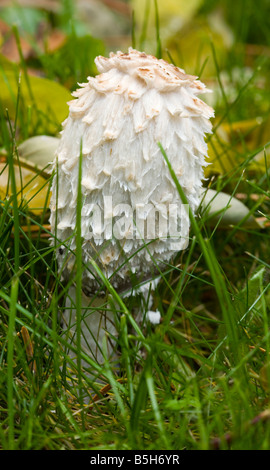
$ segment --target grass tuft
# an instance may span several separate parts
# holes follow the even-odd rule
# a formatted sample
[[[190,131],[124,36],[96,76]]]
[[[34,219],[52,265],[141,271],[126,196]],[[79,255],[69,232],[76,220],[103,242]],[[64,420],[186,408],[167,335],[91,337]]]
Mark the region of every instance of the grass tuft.
[[[214,31],[209,56],[197,58],[195,67],[219,92],[212,135],[207,139],[214,168],[217,161],[221,169],[210,172],[205,183],[219,194],[223,191],[243,201],[248,208],[248,214],[233,226],[221,227],[222,210],[214,221],[202,208],[196,215],[189,213],[191,223],[190,242],[187,250],[177,254],[160,275],[160,282],[152,289],[153,309],[161,312],[162,322],[154,327],[145,321],[146,312],[150,309],[150,296],[129,298],[116,290],[93,259],[91,266],[83,266],[80,229],[82,196],[79,182],[76,233],[77,272],[64,284],[55,262],[55,252],[62,244],[55,234],[50,233],[48,204],[51,180],[46,169],[37,169],[30,180],[23,181],[24,162],[20,162],[17,147],[26,137],[61,127],[57,117],[38,108],[38,100],[32,95],[32,106],[27,107],[25,98],[33,93],[29,68],[37,64],[45,77],[72,89],[90,73],[95,73],[93,57],[105,51],[104,42],[88,35],[80,36],[75,27],[73,2],[68,1],[59,18],[52,13],[54,23],[63,24],[67,40],[63,48],[39,53],[35,59],[25,60],[20,27],[13,27],[26,91],[18,79],[16,91],[9,81],[12,75],[1,58],[0,75],[10,92],[10,99],[0,104],[0,183],[7,167],[9,174],[6,187],[0,186],[0,443],[0,449],[55,450],[101,449],[130,450],[269,449],[270,433],[269,405],[270,377],[269,355],[270,349],[269,316],[270,289],[269,210],[269,137],[265,131],[270,118],[269,93],[265,84],[269,74],[269,32],[267,16],[250,0],[243,16],[242,2],[237,6],[228,1],[222,10],[224,17],[230,18],[237,41],[224,61],[220,61],[220,47]],[[162,58],[163,48],[173,64],[181,66],[175,58],[180,49],[172,51],[162,34],[165,19],[161,14],[161,2],[145,0],[144,17],[138,34],[139,18],[133,17],[132,44],[145,51],[149,46],[150,15],[152,14],[156,28],[153,53]],[[83,334],[83,325],[97,310],[113,314],[118,334],[107,333],[102,344],[96,346],[104,360],[101,364],[95,361],[84,348],[92,333]],[[105,299],[97,304],[94,297],[86,307],[82,301],[82,271],[89,268],[106,288]],[[157,143],[183,202],[187,201],[161,142]],[[62,313],[68,302],[76,313],[76,320],[63,328]],[[117,363],[110,360],[109,342],[115,342],[121,353]],[[245,223],[250,216],[263,218],[265,226],[246,227]],[[251,67],[248,76],[235,83],[233,77],[237,65],[245,77],[247,60]],[[199,15],[209,15],[215,3],[210,0],[200,6]],[[44,195],[44,207],[33,212],[32,204],[36,196]],[[256,50],[264,40],[264,56],[248,54],[245,50]],[[211,62],[215,68],[214,76],[206,76]],[[38,176],[44,176],[44,182],[34,190]],[[139,325],[134,318],[139,310],[143,320]],[[251,114],[262,118],[250,123]],[[70,293],[75,280],[75,299]],[[79,164],[78,182],[82,171]]]

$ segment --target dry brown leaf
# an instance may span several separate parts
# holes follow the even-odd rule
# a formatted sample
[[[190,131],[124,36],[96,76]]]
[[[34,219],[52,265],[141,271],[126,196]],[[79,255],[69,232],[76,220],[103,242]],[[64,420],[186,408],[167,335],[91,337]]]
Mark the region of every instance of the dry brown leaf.
[[[1,48],[1,53],[12,62],[20,62],[20,54],[17,47],[16,40],[13,34],[12,34],[8,36],[8,37],[4,42]],[[33,55],[34,51],[31,45],[27,41],[27,40],[22,37],[20,39],[20,45],[23,57],[26,60]]]
[[[25,326],[22,326],[21,331],[20,331],[24,344],[26,352],[27,359],[29,363],[30,370],[35,374],[37,370],[36,362],[34,359],[34,351],[33,344],[30,337],[28,330]]]

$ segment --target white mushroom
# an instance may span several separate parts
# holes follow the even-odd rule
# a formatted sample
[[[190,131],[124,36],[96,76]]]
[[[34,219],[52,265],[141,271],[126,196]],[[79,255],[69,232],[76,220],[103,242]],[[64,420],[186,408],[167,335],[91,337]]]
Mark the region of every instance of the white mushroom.
[[[77,196],[79,187],[82,195],[81,224],[81,247],[84,266],[82,284],[82,345],[98,362],[102,362],[102,344],[105,330],[113,337],[117,335],[113,312],[97,312],[88,296],[98,293],[101,297],[105,289],[93,265],[93,259],[118,293],[147,279],[153,280],[155,273],[163,270],[176,252],[188,246],[189,224],[188,213],[182,203],[158,143],[162,145],[185,193],[191,209],[195,212],[200,203],[203,174],[207,149],[205,134],[211,132],[210,118],[214,115],[213,110],[197,96],[207,91],[206,86],[195,77],[164,61],[129,48],[128,53],[111,53],[109,58],[97,57],[96,64],[100,74],[84,83],[73,94],[76,99],[69,103],[69,116],[63,124],[63,129],[54,164],[55,175],[52,183],[51,212],[51,226],[60,246],[57,252],[59,271],[65,280],[75,279],[76,269],[76,246]],[[64,316],[68,334],[73,334],[76,323],[76,290],[71,286]],[[160,315],[158,311],[149,310],[145,317],[154,324],[160,323]],[[144,281],[141,295],[147,296]],[[114,358],[113,343],[108,351]],[[81,168],[82,179],[79,183],[79,164]]]
[[[76,246],[75,236],[78,183],[78,167],[82,148],[82,172],[81,187],[83,202],[81,218],[82,252],[85,265],[83,276],[83,286],[86,293],[94,293],[102,289],[102,284],[90,262],[92,258],[100,267],[113,286],[120,290],[129,286],[136,276],[138,281],[152,277],[154,272],[163,268],[176,252],[188,246],[189,220],[158,144],[161,143],[185,193],[191,209],[195,212],[199,204],[207,146],[204,139],[206,133],[212,132],[210,119],[214,115],[213,110],[197,96],[208,91],[202,82],[175,66],[130,48],[128,53],[111,53],[109,58],[98,56],[95,61],[100,74],[84,83],[73,94],[76,99],[69,103],[70,113],[64,124],[54,168],[58,176],[53,179],[51,206],[51,225],[59,240],[72,251],[65,257],[66,250],[61,249],[57,254],[59,268],[65,278],[69,278],[72,270],[76,268],[75,258]]]

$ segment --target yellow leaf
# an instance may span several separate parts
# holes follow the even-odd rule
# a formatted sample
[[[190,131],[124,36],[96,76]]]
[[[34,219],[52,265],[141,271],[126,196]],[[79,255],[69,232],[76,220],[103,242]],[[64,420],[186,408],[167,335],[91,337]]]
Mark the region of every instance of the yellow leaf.
[[[221,15],[218,12],[206,17],[198,16],[192,18],[178,30],[177,34],[170,35],[166,42],[166,46],[179,67],[184,68],[186,72],[197,75],[202,73],[201,77],[206,84],[208,78],[216,77],[217,73],[217,67],[213,51],[214,48],[220,70],[223,67],[228,50],[232,46],[233,40],[233,36],[231,30],[225,23]]]
[[[208,177],[212,174],[225,174],[235,170],[246,162],[249,170],[261,173],[265,173],[266,169],[265,164],[265,155],[268,168],[270,167],[270,158],[269,147],[265,149],[265,154],[263,150],[258,150],[254,157],[248,161],[249,155],[261,148],[264,142],[267,143],[270,120],[263,121],[260,117],[251,120],[241,121],[233,123],[223,123],[219,126],[214,135],[212,135],[208,145],[208,153],[209,157],[207,161],[210,165],[205,168],[205,176]]]
[[[157,0],[159,19],[163,38],[163,30],[167,31],[175,25],[179,27],[184,23],[191,19],[202,3],[202,0],[169,0],[163,1]],[[132,0],[132,8],[135,13],[136,24],[138,24],[141,28],[145,20],[145,12],[148,5],[149,5],[149,16],[148,20],[149,30],[149,37],[153,36],[155,29],[155,21],[154,0]]]
[[[39,135],[27,139],[18,146],[19,162],[17,158],[14,158],[14,166],[16,186],[18,202],[27,203],[28,209],[37,215],[41,214],[49,207],[50,195],[48,195],[49,183],[49,179],[51,172],[51,164],[54,158],[54,155],[59,142],[59,138],[45,135]],[[6,156],[4,154],[0,160],[0,195],[1,199],[11,195],[11,189],[9,179],[9,173]]]
[[[22,165],[14,164],[15,177],[17,194],[17,199],[19,204],[22,202],[27,203],[29,210],[37,215],[42,214],[48,206],[49,202],[49,197],[47,198],[49,186],[49,180],[38,174],[34,168],[26,168]],[[10,184],[8,184],[9,180],[9,170],[5,161],[0,164],[0,196],[2,200],[11,195],[12,193]]]
[[[42,130],[45,128],[48,133],[56,133],[60,128],[61,124],[68,114],[68,107],[67,103],[72,97],[70,91],[58,83],[45,78],[35,76],[28,74],[27,76],[22,70],[21,74],[20,93],[20,99],[19,116],[22,112],[26,121],[30,107],[31,113],[32,124],[36,125],[37,122],[41,121]],[[17,65],[10,62],[0,55],[0,98],[3,109],[7,109],[10,119],[14,119],[16,111],[16,107],[18,91],[19,75],[19,69]]]

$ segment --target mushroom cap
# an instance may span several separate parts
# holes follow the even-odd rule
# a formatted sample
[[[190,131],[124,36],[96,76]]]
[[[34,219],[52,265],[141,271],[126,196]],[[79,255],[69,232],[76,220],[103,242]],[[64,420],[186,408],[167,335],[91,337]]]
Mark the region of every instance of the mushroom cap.
[[[76,268],[76,239],[74,235],[76,225],[79,164],[81,160],[82,176],[80,183],[83,202],[81,213],[82,252],[85,265],[83,276],[83,285],[86,293],[93,293],[100,289],[100,281],[90,261],[94,259],[114,287],[119,289],[129,287],[136,277],[139,281],[151,276],[155,272],[163,269],[175,253],[188,246],[189,220],[158,144],[161,143],[185,193],[191,209],[194,213],[198,207],[207,150],[205,134],[211,132],[210,118],[214,116],[213,109],[201,100],[197,95],[208,91],[203,83],[194,76],[185,74],[183,70],[162,60],[130,48],[128,53],[111,53],[109,58],[98,56],[95,61],[100,74],[91,78],[72,94],[76,98],[69,103],[69,116],[64,122],[59,145],[54,163],[55,174],[52,185],[51,212],[51,228],[65,248],[57,251],[58,266],[64,277],[69,278],[72,270]]]

